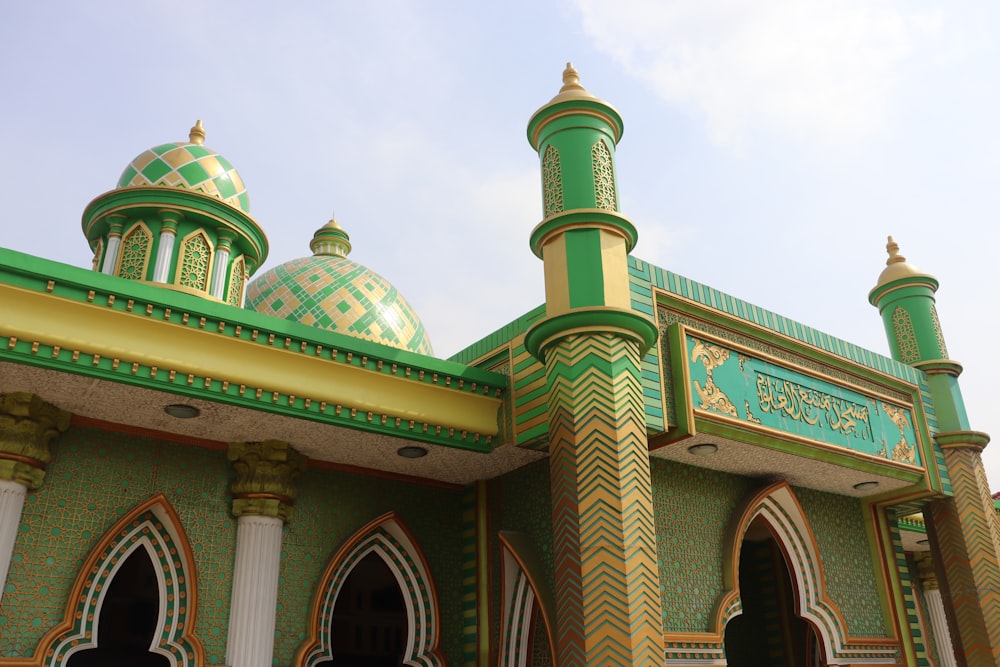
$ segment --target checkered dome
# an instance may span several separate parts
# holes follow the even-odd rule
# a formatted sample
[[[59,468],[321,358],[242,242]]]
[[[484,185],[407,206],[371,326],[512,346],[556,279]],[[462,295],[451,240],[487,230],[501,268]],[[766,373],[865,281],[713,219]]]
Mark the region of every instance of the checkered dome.
[[[404,297],[385,279],[361,265],[343,256],[319,254],[285,263],[265,273],[249,284],[247,292],[247,308],[265,314],[286,319],[427,355],[433,354],[429,339],[419,318]]]
[[[119,179],[117,188],[158,186],[187,189],[215,197],[245,213],[249,213],[249,198],[242,179],[231,163],[224,157],[198,143],[177,142],[159,145],[144,152],[131,161]]]

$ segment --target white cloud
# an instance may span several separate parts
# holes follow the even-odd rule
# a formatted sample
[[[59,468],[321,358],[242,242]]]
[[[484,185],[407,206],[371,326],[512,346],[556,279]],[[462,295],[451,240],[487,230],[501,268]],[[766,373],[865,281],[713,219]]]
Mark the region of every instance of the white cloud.
[[[834,142],[866,135],[880,128],[903,63],[916,55],[939,30],[940,16],[908,11],[891,3],[860,0],[829,0],[818,2],[791,0],[713,0],[701,2],[638,0],[610,4],[599,0],[576,0],[585,29],[596,41],[598,47],[618,60],[633,75],[647,82],[663,99],[704,118],[714,142],[738,146],[749,131],[761,129]]]

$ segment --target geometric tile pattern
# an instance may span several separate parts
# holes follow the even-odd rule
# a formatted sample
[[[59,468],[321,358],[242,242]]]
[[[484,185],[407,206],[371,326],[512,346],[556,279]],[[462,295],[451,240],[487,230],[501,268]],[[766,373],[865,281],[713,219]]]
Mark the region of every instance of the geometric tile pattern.
[[[297,653],[296,664],[300,667],[313,667],[320,662],[333,659],[332,623],[338,597],[345,581],[357,563],[371,553],[378,555],[393,573],[400,587],[408,619],[408,635],[404,643],[407,649],[402,659],[403,663],[425,667],[442,667],[445,663],[437,647],[440,623],[433,584],[422,556],[411,541],[408,531],[394,514],[390,513],[372,521],[348,539],[338,550],[327,567],[317,590],[318,594],[312,612],[309,640],[302,645]]]
[[[663,663],[662,629],[649,466],[640,375],[640,352],[638,343],[612,334],[568,335],[545,350],[549,420],[549,441],[554,553],[556,566],[555,587],[558,615],[557,662],[564,665],[650,665]]]
[[[279,577],[274,656],[275,665],[292,665],[296,651],[308,637],[311,630],[312,605],[326,568],[339,548],[375,518],[392,511],[407,526],[413,542],[426,560],[437,594],[439,628],[460,628],[462,624],[462,581],[454,574],[462,570],[461,540],[455,529],[462,521],[462,490],[410,484],[399,480],[310,467],[297,480],[299,494],[295,506],[295,517],[284,529]],[[462,637],[458,631],[439,633],[441,654],[448,664],[461,665]]]
[[[813,532],[823,564],[826,592],[842,613],[847,624],[847,632],[854,636],[876,637],[886,635],[879,597],[880,583],[865,535],[864,514],[859,499],[795,486],[794,491]]]
[[[837,660],[836,664],[862,662],[875,658],[884,661],[895,656],[897,649],[893,642],[869,637],[854,638],[849,634],[837,605],[826,593],[823,558],[813,532],[795,494],[787,483],[781,482],[762,489],[744,505],[745,509],[737,522],[731,525],[735,528],[724,551],[733,563],[726,569],[728,586],[732,586],[719,601],[716,632],[721,633],[726,624],[736,615],[742,613],[739,582],[734,573],[739,571],[738,557],[748,527],[757,519],[765,521],[784,554],[793,585],[796,589],[795,602],[796,614],[811,622],[821,640],[827,661]]]
[[[60,665],[77,650],[97,647],[99,619],[119,563],[125,561],[137,550],[145,550],[158,571],[163,573],[158,599],[167,612],[161,616],[154,639],[158,651],[168,653],[179,667],[192,667],[197,664],[196,655],[202,653],[200,643],[190,635],[189,616],[193,610],[187,601],[195,599],[193,572],[185,571],[184,562],[190,563],[190,545],[184,538],[182,528],[175,523],[176,515],[163,496],[158,494],[121,518],[109,531],[81,569],[75,589],[79,591],[75,612],[67,629],[43,642],[49,664]],[[175,534],[181,537],[180,544],[174,539]]]
[[[562,175],[558,149],[550,144],[545,150],[542,162],[543,192],[543,201],[545,216],[548,217],[564,210]]]
[[[154,440],[146,437],[73,426],[53,445],[54,459],[48,468],[45,483],[27,496],[4,598],[0,607],[0,655],[7,657],[30,657],[44,633],[63,619],[68,598],[87,555],[116,522],[152,495],[162,493],[174,509],[191,545],[198,586],[195,634],[201,641],[208,664],[224,663],[236,523],[227,511],[231,501],[228,489],[230,469],[224,452]]]
[[[595,194],[595,203],[597,208],[612,211],[617,211],[618,207],[615,182],[614,164],[613,157],[606,143],[602,140],[594,144],[591,151]]]
[[[179,142],[159,145],[144,152],[133,159],[123,172],[116,188],[159,186],[192,190],[214,197],[249,214],[249,197],[240,175],[226,158],[199,144]]]
[[[910,570],[902,543],[898,522],[893,512],[887,512],[887,526],[891,542],[893,563],[898,573],[906,612],[906,629],[913,643],[915,667],[928,667],[932,664],[929,658],[924,635],[923,625],[915,596],[916,590],[912,584]]]
[[[976,447],[944,447],[944,454],[955,496],[930,503],[928,528],[940,550],[940,564],[946,576],[940,583],[946,606],[953,608],[959,636],[952,636],[956,655],[960,663],[989,665],[1000,664],[1000,563],[994,525],[997,519],[983,467],[980,452]]]
[[[246,307],[257,312],[415,352],[432,356],[432,349],[422,323],[404,297],[384,278],[347,258],[333,255],[317,255],[290,261],[272,269],[250,283],[247,289]]]

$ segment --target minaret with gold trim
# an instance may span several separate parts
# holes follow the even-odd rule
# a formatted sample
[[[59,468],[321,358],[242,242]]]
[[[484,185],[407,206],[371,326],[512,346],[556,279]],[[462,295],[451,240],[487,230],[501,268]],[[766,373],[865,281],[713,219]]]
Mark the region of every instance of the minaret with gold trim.
[[[900,253],[898,244],[889,236],[887,265],[868,298],[881,312],[893,358],[926,372],[938,425],[936,443],[942,448],[954,496],[929,503],[924,512],[935,564],[941,576],[939,583],[943,595],[956,655],[961,665],[1000,665],[1000,531],[980,453],[989,441],[987,434],[970,430],[958,381],[962,366],[949,358],[934,301],[939,281],[910,265]]]
[[[624,125],[615,109],[580,86],[578,72],[567,63],[560,92],[532,116],[528,126],[528,139],[541,158],[545,217],[531,234],[532,251],[544,261],[547,316],[526,333],[524,346],[546,366],[557,629],[557,663],[564,666],[658,665],[663,663],[663,636],[648,453],[639,361],[656,339],[656,325],[630,308],[627,256],[637,241],[636,229],[619,211],[614,152]]]

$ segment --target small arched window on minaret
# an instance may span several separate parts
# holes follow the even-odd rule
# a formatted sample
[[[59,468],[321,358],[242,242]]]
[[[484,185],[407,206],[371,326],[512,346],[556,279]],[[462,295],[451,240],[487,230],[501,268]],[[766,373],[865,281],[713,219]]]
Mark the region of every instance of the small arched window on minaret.
[[[542,162],[543,194],[543,201],[545,217],[549,217],[564,210],[563,186],[559,150],[551,145],[545,149]]]
[[[152,244],[152,234],[148,227],[140,221],[136,224],[124,235],[121,245],[121,253],[117,275],[130,280],[145,280]]]

